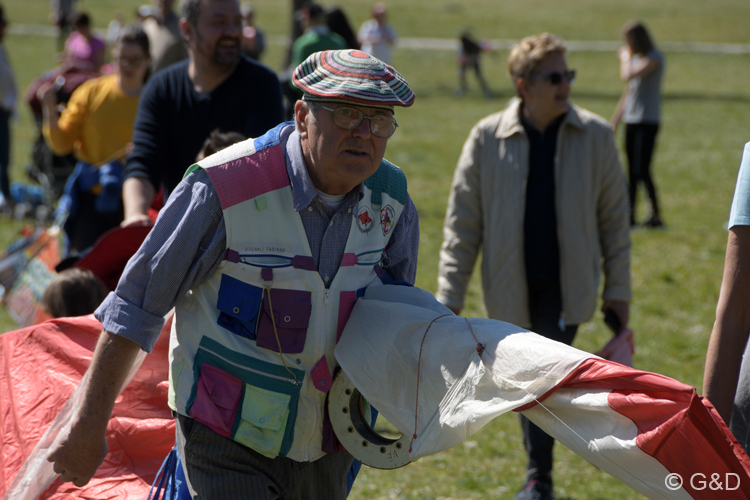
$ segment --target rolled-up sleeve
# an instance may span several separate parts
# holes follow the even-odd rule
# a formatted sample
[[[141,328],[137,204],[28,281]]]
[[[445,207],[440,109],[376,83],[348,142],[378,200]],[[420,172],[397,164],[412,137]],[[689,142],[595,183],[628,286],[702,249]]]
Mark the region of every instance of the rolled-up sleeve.
[[[110,293],[94,314],[108,332],[122,336],[140,345],[144,351],[151,352],[164,324],[164,317],[190,289],[197,287],[211,276],[223,260],[226,248],[226,231],[220,203],[207,174],[202,170],[197,170],[180,183],[159,215],[159,219],[139,250],[130,260],[115,291]]]

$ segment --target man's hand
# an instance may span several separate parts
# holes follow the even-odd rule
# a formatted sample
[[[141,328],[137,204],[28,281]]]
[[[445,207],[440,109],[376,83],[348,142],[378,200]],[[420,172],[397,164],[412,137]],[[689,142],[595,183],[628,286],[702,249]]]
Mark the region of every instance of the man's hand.
[[[61,475],[63,481],[70,482],[79,487],[87,484],[103,461],[107,453],[106,431],[115,401],[121,390],[140,349],[139,345],[125,338],[102,330],[89,368],[82,382],[80,398],[77,409],[72,416],[70,429],[62,431],[50,449],[47,458],[53,464],[53,470]]]
[[[610,308],[617,316],[620,321],[621,325],[621,329],[623,330],[627,327],[629,320],[629,303],[625,301],[609,300],[604,300],[601,310],[604,314]]]
[[[52,446],[47,456],[47,460],[53,463],[53,469],[55,473],[59,474],[64,482],[71,482],[78,487],[86,485],[94,475],[106,456],[108,449],[105,435],[107,421],[105,419],[103,429],[101,423],[93,426],[89,423],[75,422],[67,432],[63,431]]]
[[[151,218],[147,215],[141,214],[137,214],[122,221],[119,227],[140,226],[153,226],[154,224]]]

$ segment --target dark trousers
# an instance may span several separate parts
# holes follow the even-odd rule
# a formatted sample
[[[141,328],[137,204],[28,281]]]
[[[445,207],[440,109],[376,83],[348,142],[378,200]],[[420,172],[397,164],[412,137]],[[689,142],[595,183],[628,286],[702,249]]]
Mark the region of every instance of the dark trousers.
[[[347,474],[354,458],[345,450],[332,455],[326,455],[314,462],[299,462],[283,457],[271,459],[261,455],[253,450],[220,435],[194,419],[176,414],[176,442],[181,458],[191,496],[195,500],[345,500],[347,496]]]
[[[568,345],[572,344],[577,331],[578,325],[566,325],[561,331],[560,320],[562,309],[562,298],[559,280],[529,280],[529,309],[531,320],[531,330],[536,333],[545,337]],[[522,415],[520,415],[524,444],[528,456],[527,471],[527,479],[534,479],[551,480],[554,439]]]
[[[659,211],[655,186],[651,177],[650,166],[655,145],[655,141],[659,126],[658,124],[626,124],[626,150],[629,166],[629,190],[631,213],[631,223],[635,222],[635,211],[637,190],[639,183],[643,183],[650,201],[653,215],[658,215]]]
[[[8,172],[10,167],[10,121],[11,113],[0,108],[0,190],[8,203],[12,202],[11,198],[9,178]]]

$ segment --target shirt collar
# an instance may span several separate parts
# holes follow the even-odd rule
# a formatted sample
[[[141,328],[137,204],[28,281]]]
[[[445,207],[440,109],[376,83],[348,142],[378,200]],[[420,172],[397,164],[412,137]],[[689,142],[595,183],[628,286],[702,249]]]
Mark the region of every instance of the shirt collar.
[[[331,32],[330,28],[326,25],[316,25],[309,27],[306,31],[306,33],[315,33],[322,36],[329,35]]]
[[[513,97],[510,101],[507,107],[504,111],[496,129],[495,136],[499,139],[504,139],[509,137],[516,133],[521,133],[525,131],[521,119],[521,99],[517,97]],[[584,126],[579,116],[577,107],[570,102],[568,112],[563,115],[564,117],[561,123],[560,127],[564,127],[567,123],[579,129],[584,129]]]
[[[294,209],[298,212],[310,206],[318,195],[307,170],[301,146],[300,137],[298,131],[294,130],[289,136],[286,144],[287,168],[287,172],[290,180],[293,196]],[[354,207],[364,195],[363,186],[361,183],[347,194],[338,211],[342,208]]]

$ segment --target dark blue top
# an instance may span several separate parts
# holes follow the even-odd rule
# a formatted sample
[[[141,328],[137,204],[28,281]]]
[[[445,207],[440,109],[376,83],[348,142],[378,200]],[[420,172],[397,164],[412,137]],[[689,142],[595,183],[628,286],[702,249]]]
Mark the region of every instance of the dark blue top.
[[[560,274],[555,197],[555,179],[554,164],[558,132],[566,114],[564,114],[540,132],[523,119],[521,120],[529,140],[529,171],[526,192],[526,200],[524,226],[524,248],[526,275],[528,280],[559,280]]]
[[[167,195],[173,191],[195,159],[208,135],[217,128],[224,132],[234,131],[253,138],[260,136],[283,121],[283,104],[280,84],[275,73],[265,66],[242,55],[237,67],[230,77],[210,93],[200,93],[195,90],[188,76],[188,61],[177,63],[155,74],[148,82],[142,93],[136,118],[133,137],[134,149],[127,159],[125,177],[148,177],[157,191],[163,183]]]

